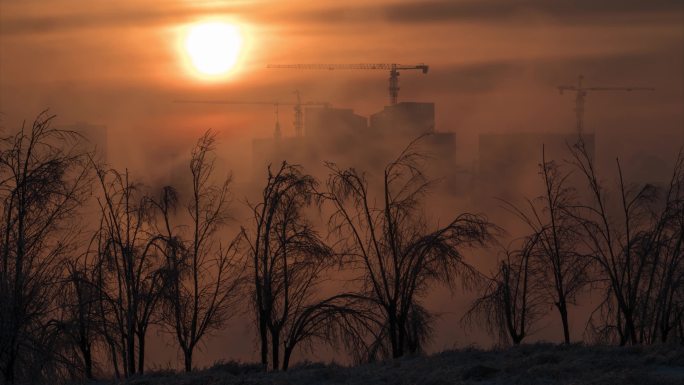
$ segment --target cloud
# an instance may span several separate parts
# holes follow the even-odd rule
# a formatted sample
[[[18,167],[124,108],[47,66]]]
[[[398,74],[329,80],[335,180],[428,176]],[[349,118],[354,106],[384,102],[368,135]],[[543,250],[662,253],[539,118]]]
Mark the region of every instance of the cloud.
[[[522,59],[503,61],[488,61],[476,63],[456,64],[433,68],[428,76],[421,80],[421,84],[434,92],[441,92],[451,95],[460,94],[467,97],[478,93],[496,91],[505,84],[521,78],[554,91],[559,84],[573,83],[579,74],[585,75],[589,86],[613,86],[620,85],[643,86],[658,86],[659,92],[647,95],[652,100],[657,99],[659,103],[666,103],[669,98],[674,98],[682,79],[681,71],[677,76],[677,70],[682,64],[681,52],[677,52],[678,45],[673,44],[655,47],[651,50],[642,52],[632,52],[610,53],[569,57],[551,57],[540,59]]]
[[[631,22],[660,20],[664,19],[680,21],[683,4],[680,0],[598,0],[522,0],[518,1],[502,0],[429,0],[423,1],[393,3],[350,10],[342,7],[311,12],[312,18],[327,22],[364,21],[381,18],[394,23],[419,23],[461,21],[495,21],[525,19],[525,15],[535,13],[549,16],[560,22],[580,23],[593,22],[611,22],[617,17],[627,17]]]
[[[24,15],[11,15],[6,8],[0,22],[0,32],[4,35],[23,35],[51,33],[96,28],[124,28],[185,21],[202,16],[240,15],[258,21],[270,23],[342,25],[347,24],[387,22],[401,24],[464,22],[525,22],[530,15],[549,17],[556,23],[592,24],[675,22],[681,24],[684,4],[679,0],[518,0],[415,0],[398,2],[392,1],[381,4],[356,3],[352,5],[312,5],[303,1],[293,1],[286,3],[259,1],[237,1],[228,3],[200,2],[189,5],[166,3],[163,7],[153,1],[127,3],[123,6],[111,6],[79,9],[76,13],[55,14],[51,9],[60,7],[61,2],[52,3],[48,2],[41,8],[42,16],[31,12]]]
[[[19,35],[44,34],[95,28],[126,28],[190,20],[200,16],[220,17],[241,14],[246,11],[246,6],[238,4],[234,5],[208,8],[166,7],[119,7],[102,10],[84,10],[74,13],[57,15],[21,16],[5,17],[0,24],[0,32],[4,35]]]
[[[442,90],[451,93],[463,93],[470,94],[490,91],[494,89],[504,80],[513,76],[521,70],[522,66],[522,62],[508,61],[489,61],[491,62],[474,63],[463,65],[451,65],[441,68],[435,68],[430,77],[425,79],[426,85],[429,89]]]

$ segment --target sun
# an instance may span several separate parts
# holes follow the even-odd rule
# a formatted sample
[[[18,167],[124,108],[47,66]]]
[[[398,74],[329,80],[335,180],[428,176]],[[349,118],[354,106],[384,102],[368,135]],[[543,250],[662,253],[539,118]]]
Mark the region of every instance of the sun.
[[[231,71],[237,64],[241,51],[243,40],[241,33],[238,27],[229,23],[215,21],[217,22],[203,22],[191,26],[188,31],[184,41],[184,48],[186,53],[193,68],[201,75],[212,77],[224,75]]]

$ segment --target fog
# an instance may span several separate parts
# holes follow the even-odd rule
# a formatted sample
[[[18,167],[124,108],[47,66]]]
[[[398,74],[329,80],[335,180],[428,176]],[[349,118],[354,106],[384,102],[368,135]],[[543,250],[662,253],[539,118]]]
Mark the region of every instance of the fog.
[[[266,69],[268,63],[427,63],[430,72],[401,71],[399,101],[435,103],[435,133],[454,133],[450,164],[426,162],[426,174],[436,179],[455,174],[456,192],[441,182],[434,186],[424,208],[431,223],[443,223],[462,211],[483,213],[506,231],[506,241],[522,234],[521,222],[501,207],[502,191],[479,190],[481,134],[575,134],[575,92],[558,93],[557,85],[574,85],[581,73],[588,87],[651,86],[656,91],[588,92],[585,111],[586,133],[593,134],[599,176],[610,184],[616,183],[615,158],[619,158],[628,181],[665,183],[684,139],[684,9],[680,1],[562,1],[551,4],[542,0],[511,3],[504,1],[397,1],[326,3],[299,1],[123,1],[115,3],[36,0],[22,3],[6,1],[0,4],[0,124],[3,134],[14,132],[44,109],[57,115],[54,125],[70,126],[80,122],[106,126],[107,161],[113,168],[130,170],[132,176],[153,191],[166,184],[187,185],[189,154],[197,138],[209,128],[217,134],[218,175],[233,177],[230,224],[222,231],[225,241],[233,238],[250,217],[245,202],[257,200],[266,176],[266,165],[254,161],[253,140],[272,138],[276,119],[273,106],[173,103],[177,100],[226,100],[294,102],[296,89],[305,101],[324,101],[367,118],[387,105],[387,71],[321,71]],[[199,80],[188,73],[178,47],[184,24],[219,15],[241,24],[246,38],[239,66],[229,78],[219,82]],[[497,342],[482,330],[464,327],[458,322],[477,293],[437,286],[425,301],[428,309],[438,314],[428,352],[472,344],[489,346]],[[195,365],[206,366],[219,359],[258,360],[257,335],[247,305],[224,328],[203,342]],[[149,333],[148,364],[149,368],[182,367],[172,337],[153,327]],[[341,152],[305,165],[324,185],[323,160],[367,170],[369,181],[381,176],[381,163],[358,165],[359,157]],[[517,183],[513,194],[505,197],[516,202],[539,195],[543,183],[535,172],[520,175],[500,175]],[[572,339],[581,340],[589,313],[597,303],[588,292],[570,310]],[[497,266],[497,248],[469,250],[465,258],[486,274]],[[532,340],[561,341],[557,313],[551,310]],[[396,154],[421,133],[384,135],[383,149]],[[313,352],[299,352],[297,358],[348,361],[347,356],[322,346]],[[294,137],[292,106],[281,105],[277,114],[284,138]],[[311,214],[324,232],[325,210]],[[549,154],[561,164],[570,158],[566,151]],[[528,156],[541,162],[541,148]]]

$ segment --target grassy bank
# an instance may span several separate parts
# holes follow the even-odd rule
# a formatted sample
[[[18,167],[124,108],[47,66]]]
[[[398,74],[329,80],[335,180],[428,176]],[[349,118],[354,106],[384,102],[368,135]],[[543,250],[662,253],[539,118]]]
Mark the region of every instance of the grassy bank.
[[[258,365],[232,362],[218,363],[211,367],[188,374],[161,371],[130,379],[127,383],[138,385],[216,385],[246,384],[257,385],[396,384],[444,385],[451,384],[668,384],[684,384],[684,349],[680,346],[617,347],[587,346],[578,345],[562,346],[547,344],[535,344],[504,349],[484,350],[471,348],[443,352],[428,356],[411,357],[351,367],[345,367],[334,364],[311,363],[301,364],[284,373],[263,373]]]

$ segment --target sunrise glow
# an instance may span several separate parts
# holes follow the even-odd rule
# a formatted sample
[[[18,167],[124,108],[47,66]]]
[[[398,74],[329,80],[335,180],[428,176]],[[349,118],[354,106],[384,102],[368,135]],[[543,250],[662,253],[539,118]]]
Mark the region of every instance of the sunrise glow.
[[[410,384],[646,385],[684,382],[684,0],[98,0],[0,0],[0,381],[0,385],[249,384],[355,385]]]
[[[232,24],[224,22],[202,22],[194,25],[190,27],[184,41],[184,49],[190,64],[194,70],[200,75],[207,77],[219,77],[228,74],[231,70],[235,68],[239,58],[243,41],[242,35],[238,27]]]

